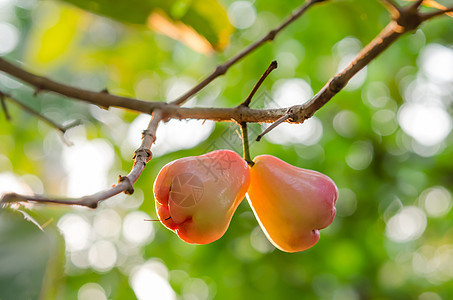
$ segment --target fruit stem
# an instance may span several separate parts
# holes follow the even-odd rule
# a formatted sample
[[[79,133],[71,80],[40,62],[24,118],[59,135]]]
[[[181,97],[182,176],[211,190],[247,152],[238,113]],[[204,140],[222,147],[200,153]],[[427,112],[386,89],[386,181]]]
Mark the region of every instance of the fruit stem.
[[[254,164],[250,156],[249,146],[248,133],[247,124],[246,122],[242,122],[240,123],[241,129],[242,138],[243,146],[243,157],[250,167],[252,167]]]

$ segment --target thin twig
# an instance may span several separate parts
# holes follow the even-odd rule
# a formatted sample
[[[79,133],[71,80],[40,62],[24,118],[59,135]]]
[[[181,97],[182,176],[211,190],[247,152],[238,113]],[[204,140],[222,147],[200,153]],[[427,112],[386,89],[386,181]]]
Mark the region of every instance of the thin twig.
[[[391,0],[381,0],[381,1],[384,6],[389,12],[392,16],[393,18],[397,18],[398,17],[400,12],[400,8],[395,1]]]
[[[362,49],[351,63],[339,73],[332,77],[324,87],[311,99],[307,102],[301,105],[296,105],[289,108],[285,116],[283,116],[258,136],[257,140],[280,124],[286,120],[293,123],[302,123],[322,107],[334,96],[346,86],[350,79],[392,44],[401,36],[405,33],[416,29],[423,22],[422,15],[418,10],[416,5],[412,4],[411,6],[401,9],[398,18],[392,21],[366,46]]]
[[[392,7],[395,9],[399,9],[399,7],[397,3],[393,0],[381,0],[382,3],[383,1],[383,3]]]
[[[415,0],[416,1],[412,4],[413,5],[409,7],[412,9],[417,9],[421,6],[424,1],[425,0]]]
[[[162,111],[156,110],[147,128],[143,133],[142,142],[140,146],[135,152],[133,168],[127,176],[119,176],[118,184],[111,187],[111,188],[86,196],[79,198],[53,198],[45,196],[33,195],[21,195],[14,193],[10,193],[4,194],[0,201],[0,204],[5,204],[15,202],[27,202],[52,203],[83,206],[91,208],[96,208],[100,202],[118,194],[124,192],[131,195],[134,192],[133,185],[139,177],[144,169],[147,162],[151,159],[152,155],[150,149],[156,138],[155,134],[159,123],[162,119]]]
[[[291,116],[288,114],[286,114],[266,128],[261,134],[257,136],[256,141],[258,141],[259,142],[265,134],[266,134],[279,125],[284,122],[288,120]]]
[[[263,74],[255,85],[254,87],[246,99],[239,105],[242,106],[249,107],[251,101],[253,97],[259,88],[267,77],[272,71],[278,67],[277,61],[272,61],[271,63]]]
[[[53,127],[58,130],[63,134],[69,129],[79,125],[81,124],[81,120],[75,120],[64,126],[59,124],[47,117],[42,114],[36,110],[24,104],[20,101],[13,97],[9,94],[0,91],[0,96],[4,95],[3,96],[10,101],[14,103],[20,107],[25,111],[33,115],[39,119],[40,119],[52,127]]]
[[[231,59],[220,65],[216,67],[214,71],[198,84],[181,96],[170,103],[180,105],[197,93],[215,79],[220,76],[225,74],[229,68],[246,56],[268,41],[272,41],[282,30],[302,16],[306,10],[316,3],[327,1],[328,0],[309,0],[300,7],[293,12],[287,19],[276,28],[267,33],[264,37],[248,46]]]
[[[435,17],[439,16],[453,12],[453,7],[449,7],[447,8],[442,10],[438,10],[430,13],[426,13],[422,15],[423,22],[424,21],[425,21]],[[453,17],[453,15],[450,15],[448,16]]]

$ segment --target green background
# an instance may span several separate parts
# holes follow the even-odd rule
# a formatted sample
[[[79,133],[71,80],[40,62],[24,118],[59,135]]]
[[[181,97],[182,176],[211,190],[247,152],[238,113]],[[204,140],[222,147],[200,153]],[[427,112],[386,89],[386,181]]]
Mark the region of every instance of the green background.
[[[0,210],[0,299],[89,299],[90,295],[98,299],[132,299],[137,296],[137,274],[143,274],[153,299],[161,299],[157,292],[169,283],[176,297],[183,299],[405,299],[451,299],[453,295],[453,213],[450,209],[453,177],[453,136],[447,134],[434,145],[428,147],[415,138],[417,134],[401,128],[398,122],[403,106],[417,98],[421,105],[434,105],[450,115],[453,96],[453,80],[438,80],[423,68],[427,50],[434,45],[452,55],[453,19],[442,17],[425,24],[417,31],[404,36],[368,66],[364,80],[343,90],[316,114],[318,133],[310,140],[280,144],[270,138],[251,145],[251,155],[272,154],[293,165],[325,173],[335,181],[340,191],[336,218],[331,226],[321,232],[321,239],[313,248],[300,253],[288,254],[275,249],[266,241],[247,202],[243,201],[234,216],[227,232],[221,239],[209,245],[197,246],[187,244],[157,222],[144,222],[129,229],[129,219],[156,218],[152,187],[161,166],[178,158],[205,153],[213,149],[227,148],[242,152],[235,125],[226,123],[194,125],[192,131],[213,126],[213,131],[205,130],[208,137],[189,149],[173,150],[179,139],[176,132],[169,131],[156,138],[166,141],[168,149],[154,156],[136,184],[136,193],[131,196],[120,195],[102,203],[97,210],[47,205],[9,207]],[[170,101],[226,60],[273,28],[299,5],[299,1],[255,1],[236,3],[229,0],[213,1],[142,1],[33,1],[5,1],[0,20],[16,27],[19,40],[14,50],[4,54],[5,59],[22,63],[26,69],[68,84],[99,91],[106,88],[113,94],[157,101]],[[101,151],[101,159],[91,165],[93,172],[104,176],[105,187],[115,183],[118,175],[125,175],[131,168],[134,148],[129,127],[137,117],[136,113],[114,109],[106,111],[44,91],[34,98],[32,89],[0,72],[0,88],[59,123],[80,119],[84,125],[69,130],[65,136],[75,144],[91,145],[85,157],[70,154],[56,131],[7,101],[12,121],[0,118],[0,187],[9,178],[35,192],[65,196],[71,178],[85,174],[70,174],[65,167],[64,157],[77,157],[76,165],[89,158],[93,149]],[[304,81],[315,94],[336,71],[340,62],[356,52],[380,32],[390,20],[389,14],[378,1],[345,0],[328,2],[310,9],[307,14],[280,34],[274,42],[265,44],[203,90],[188,105],[232,107],[241,103],[271,61],[277,59],[279,66],[264,83],[253,103],[252,107],[278,107],[278,87],[300,86]],[[181,42],[150,30],[144,23],[152,11],[162,11],[168,18],[192,28],[216,49],[225,49],[212,54],[200,54]],[[238,14],[248,8],[253,10],[242,22],[255,13],[255,22],[236,29],[229,23],[227,11]],[[131,231],[141,227],[147,234],[137,243],[130,242]],[[47,224],[42,232],[20,212],[26,213],[40,225]],[[252,123],[249,134],[254,138],[263,128]],[[63,238],[62,231],[81,238],[68,247],[70,237]],[[103,252],[109,259],[114,252],[113,263],[102,266]],[[431,203],[443,203],[445,208],[436,214]],[[416,122],[433,122],[428,111]],[[139,142],[141,127],[137,127],[135,142]],[[94,15],[71,4],[98,13]],[[102,164],[102,152],[109,163]]]

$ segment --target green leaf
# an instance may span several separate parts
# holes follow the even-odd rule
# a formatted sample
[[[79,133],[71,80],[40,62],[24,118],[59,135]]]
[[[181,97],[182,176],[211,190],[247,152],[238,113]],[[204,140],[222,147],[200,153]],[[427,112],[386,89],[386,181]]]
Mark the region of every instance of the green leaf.
[[[15,299],[36,299],[45,294],[49,295],[55,293],[46,288],[51,286],[47,279],[53,276],[56,270],[61,273],[61,265],[54,263],[61,260],[62,252],[58,240],[58,235],[51,230],[43,231],[34,224],[24,219],[23,215],[12,210],[6,209],[0,209],[0,299],[4,300]]]
[[[137,0],[126,1],[90,0],[62,0],[80,8],[121,22],[135,24],[143,25],[147,24],[150,15],[157,12],[163,12],[172,22],[180,22],[192,28],[209,42],[214,49],[221,49],[225,48],[229,41],[229,37],[233,31],[233,28],[229,21],[224,7],[216,0],[196,0],[192,1],[186,0],[173,0],[165,1],[149,0],[145,1]]]

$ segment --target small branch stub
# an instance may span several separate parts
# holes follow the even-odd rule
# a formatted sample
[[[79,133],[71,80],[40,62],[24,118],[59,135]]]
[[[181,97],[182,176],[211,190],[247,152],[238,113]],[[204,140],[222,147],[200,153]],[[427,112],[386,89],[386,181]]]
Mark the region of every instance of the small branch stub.
[[[271,63],[263,74],[255,85],[254,87],[248,96],[244,101],[244,102],[240,104],[240,106],[249,107],[250,104],[253,97],[256,93],[259,88],[270,73],[278,67],[277,61],[273,60]]]

